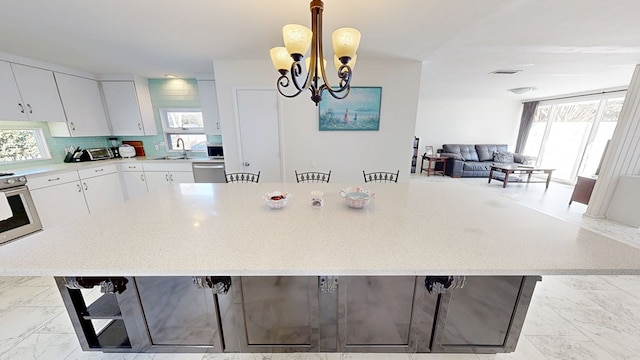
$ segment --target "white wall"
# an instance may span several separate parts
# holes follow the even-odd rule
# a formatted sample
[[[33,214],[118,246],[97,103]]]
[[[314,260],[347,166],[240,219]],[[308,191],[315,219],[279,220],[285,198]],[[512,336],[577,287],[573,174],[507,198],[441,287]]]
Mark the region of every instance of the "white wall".
[[[446,143],[461,144],[490,144],[497,143],[508,144],[509,150],[514,151],[517,138],[522,108],[520,100],[506,99],[480,98],[455,98],[431,97],[419,100],[415,133],[420,139],[420,153],[424,153],[424,146],[429,145],[434,147],[434,151]]]
[[[382,86],[380,131],[318,131],[318,109],[309,98],[309,92],[305,91],[296,98],[279,97],[282,123],[285,182],[295,182],[294,170],[332,170],[332,182],[362,183],[362,170],[384,170],[401,172],[400,181],[407,181],[409,176],[421,71],[421,63],[413,61],[402,61],[384,62],[359,59],[351,86]],[[239,168],[241,163],[237,138],[233,98],[235,87],[249,86],[274,88],[278,74],[269,61],[218,61],[214,62],[222,134],[227,166]]]

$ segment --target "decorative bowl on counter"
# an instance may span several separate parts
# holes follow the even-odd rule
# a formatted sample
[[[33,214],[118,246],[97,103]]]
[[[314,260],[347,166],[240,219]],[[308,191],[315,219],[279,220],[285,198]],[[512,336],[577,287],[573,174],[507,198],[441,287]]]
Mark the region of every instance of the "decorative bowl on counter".
[[[375,194],[369,190],[365,188],[355,187],[347,187],[349,188],[342,189],[340,193],[345,200],[345,202],[349,207],[354,208],[363,208],[367,206]]]
[[[288,200],[292,195],[286,192],[275,191],[273,192],[267,193],[263,196],[268,206],[273,209],[277,209],[284,208],[287,204]]]

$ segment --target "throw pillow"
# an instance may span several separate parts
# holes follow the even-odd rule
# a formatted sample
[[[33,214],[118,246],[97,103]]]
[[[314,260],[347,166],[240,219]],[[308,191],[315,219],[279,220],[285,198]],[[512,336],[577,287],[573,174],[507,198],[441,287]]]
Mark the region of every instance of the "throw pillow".
[[[493,161],[499,163],[513,163],[514,161],[514,154],[510,152],[494,152],[493,157]]]

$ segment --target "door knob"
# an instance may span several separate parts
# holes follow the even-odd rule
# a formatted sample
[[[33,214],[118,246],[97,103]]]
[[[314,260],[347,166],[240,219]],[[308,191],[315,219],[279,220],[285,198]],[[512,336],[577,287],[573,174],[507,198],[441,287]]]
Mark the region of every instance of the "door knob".
[[[243,165],[248,167],[249,165],[250,167],[250,163],[248,162],[244,162],[244,164]]]

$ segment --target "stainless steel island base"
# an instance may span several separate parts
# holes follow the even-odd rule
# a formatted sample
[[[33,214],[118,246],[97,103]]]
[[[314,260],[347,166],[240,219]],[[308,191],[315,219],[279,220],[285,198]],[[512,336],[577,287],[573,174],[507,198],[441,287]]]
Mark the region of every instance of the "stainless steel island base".
[[[467,276],[463,288],[448,288],[441,294],[429,293],[425,285],[428,276],[245,276],[229,278],[231,285],[226,293],[216,286],[207,287],[199,277],[124,277],[126,291],[102,294],[92,303],[82,286],[69,286],[69,278],[55,278],[83,350],[110,352],[306,352],[497,353],[514,352],[538,276]],[[113,278],[79,278],[94,285]],[[108,324],[99,331],[100,322]]]

